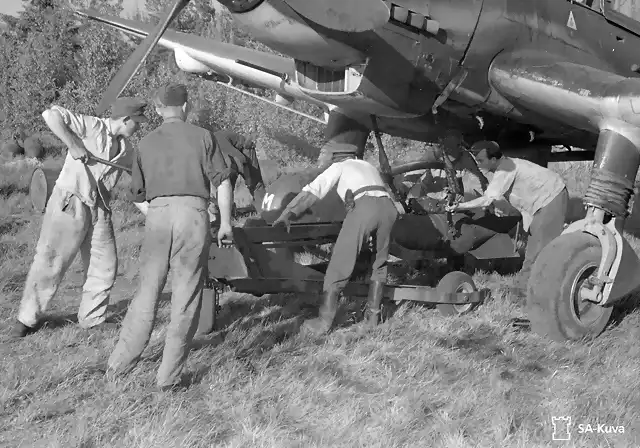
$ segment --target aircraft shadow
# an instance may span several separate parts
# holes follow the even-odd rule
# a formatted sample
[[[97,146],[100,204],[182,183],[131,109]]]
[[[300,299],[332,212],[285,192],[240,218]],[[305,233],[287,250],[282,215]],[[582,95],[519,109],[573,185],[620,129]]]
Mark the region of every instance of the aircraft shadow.
[[[637,292],[632,293],[626,298],[622,300],[619,304],[615,305],[609,322],[609,325],[614,328],[620,325],[625,320],[627,316],[640,309],[640,291],[635,291]]]
[[[284,145],[297,154],[313,160],[317,160],[320,154],[320,149],[312,145],[306,140],[285,132],[275,130],[269,133],[272,138]]]

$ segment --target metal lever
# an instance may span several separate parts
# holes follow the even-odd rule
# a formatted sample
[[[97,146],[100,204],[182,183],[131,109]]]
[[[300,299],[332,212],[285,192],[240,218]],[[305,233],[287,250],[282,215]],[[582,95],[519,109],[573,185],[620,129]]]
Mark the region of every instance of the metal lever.
[[[129,168],[124,166],[95,156],[88,153],[89,154],[88,159],[90,161],[92,160],[102,164],[114,167],[125,171],[131,174],[132,170]]]
[[[449,97],[464,81],[468,74],[467,69],[462,68],[450,81],[434,102],[432,106],[432,114],[437,114],[437,110]]]
[[[405,212],[406,213],[410,213],[410,209],[398,191],[393,181],[392,173],[389,161],[382,142],[377,124],[377,120],[375,115],[371,115],[372,124],[375,137],[379,152],[380,169],[384,179],[391,190],[395,200],[401,204]]]

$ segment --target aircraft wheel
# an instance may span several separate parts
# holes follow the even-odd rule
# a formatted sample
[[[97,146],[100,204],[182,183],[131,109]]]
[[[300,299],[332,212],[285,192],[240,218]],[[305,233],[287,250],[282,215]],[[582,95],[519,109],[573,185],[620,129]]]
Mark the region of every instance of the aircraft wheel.
[[[439,294],[454,293],[471,293],[477,291],[475,284],[471,276],[463,272],[455,271],[447,274],[441,279],[437,286],[437,290]],[[478,306],[477,301],[476,303],[462,304],[438,304],[437,307],[441,314],[447,316],[467,314]]]
[[[613,310],[612,306],[604,307],[581,299],[579,291],[586,280],[598,269],[602,251],[598,240],[594,236],[581,232],[574,232],[558,237],[542,250],[533,266],[528,287],[527,309],[532,331],[559,342],[570,340],[593,339],[603,332],[609,320]]]

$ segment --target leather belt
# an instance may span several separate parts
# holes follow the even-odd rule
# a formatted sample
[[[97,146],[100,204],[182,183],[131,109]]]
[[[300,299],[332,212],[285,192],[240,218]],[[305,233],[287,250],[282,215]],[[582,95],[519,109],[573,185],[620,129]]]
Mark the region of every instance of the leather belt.
[[[371,191],[381,191],[387,193],[387,189],[383,186],[375,185],[371,185],[369,186],[365,186],[358,189],[355,192],[350,189],[346,190],[344,202],[347,212],[349,212],[355,208],[355,199],[359,194]]]
[[[353,193],[354,198],[360,194],[365,192],[372,191],[380,191],[387,192],[387,189],[383,186],[376,185],[373,185],[369,186],[365,186],[358,189],[354,192]]]

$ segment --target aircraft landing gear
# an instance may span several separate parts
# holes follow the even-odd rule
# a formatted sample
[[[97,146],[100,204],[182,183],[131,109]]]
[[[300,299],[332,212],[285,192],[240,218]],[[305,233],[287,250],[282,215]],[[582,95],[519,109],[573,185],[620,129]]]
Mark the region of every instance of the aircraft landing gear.
[[[605,329],[612,312],[612,305],[640,285],[640,279],[637,273],[640,268],[640,261],[634,251],[623,237],[624,222],[629,213],[635,179],[640,161],[639,145],[616,132],[603,129],[599,138],[592,170],[591,182],[583,200],[587,208],[587,217],[572,224],[557,238],[541,251],[533,266],[528,286],[527,310],[533,331],[557,341],[588,339],[595,338]]]

